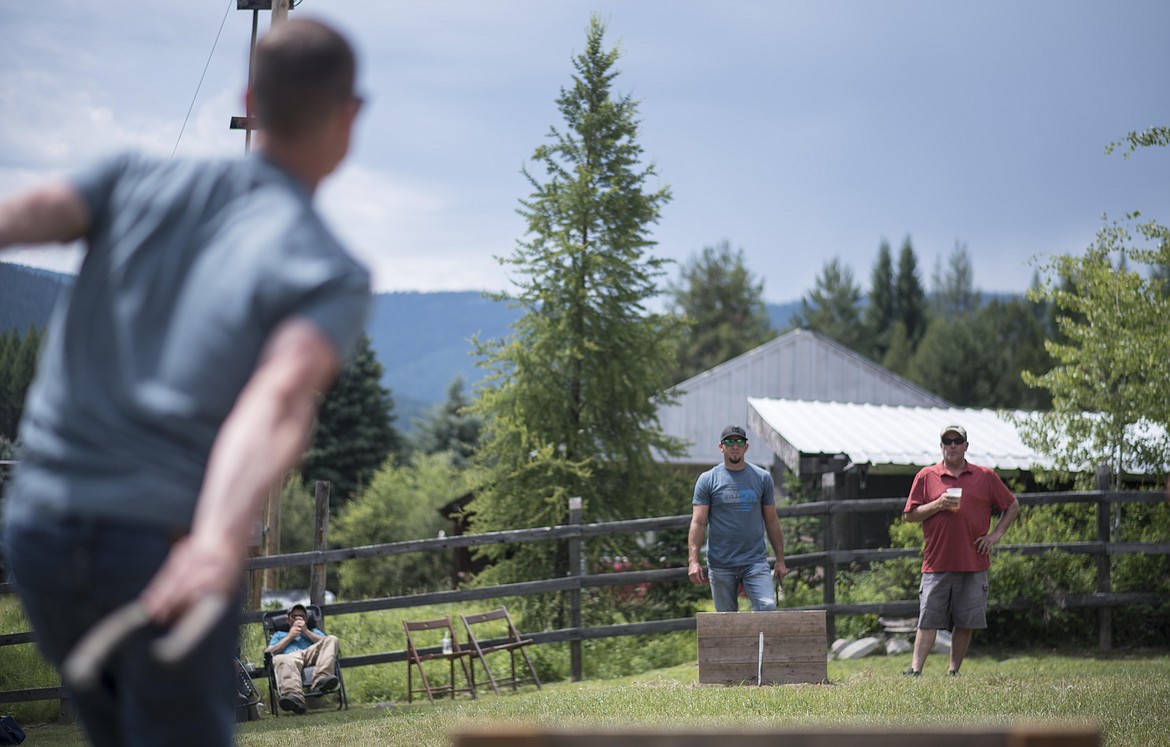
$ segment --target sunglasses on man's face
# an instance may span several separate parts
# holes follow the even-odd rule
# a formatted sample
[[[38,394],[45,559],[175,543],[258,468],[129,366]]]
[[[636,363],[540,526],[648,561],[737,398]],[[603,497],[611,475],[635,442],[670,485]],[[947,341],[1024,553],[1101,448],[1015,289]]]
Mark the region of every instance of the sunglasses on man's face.
[[[744,447],[747,443],[747,439],[732,439],[724,439],[721,443],[725,446],[733,446]]]
[[[964,443],[965,439],[961,438],[942,438],[942,444],[947,445],[958,445]]]

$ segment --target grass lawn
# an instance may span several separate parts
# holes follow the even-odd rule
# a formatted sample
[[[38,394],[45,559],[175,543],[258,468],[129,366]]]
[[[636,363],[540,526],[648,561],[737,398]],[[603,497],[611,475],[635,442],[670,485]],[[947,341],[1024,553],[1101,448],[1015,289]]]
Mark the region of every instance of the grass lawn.
[[[447,746],[454,732],[488,725],[602,728],[784,729],[813,727],[1006,725],[1024,722],[1090,722],[1102,727],[1106,746],[1170,747],[1170,653],[1155,651],[1112,655],[1051,653],[975,655],[965,663],[962,678],[947,678],[945,657],[932,655],[921,678],[903,677],[909,656],[877,656],[855,661],[828,663],[830,685],[739,687],[698,686],[697,665],[689,664],[622,679],[549,684],[540,692],[529,686],[520,693],[430,704],[354,705],[347,711],[322,711],[299,717],[266,718],[241,726],[237,743],[243,747],[285,747],[289,744]],[[28,729],[30,745],[71,745],[83,743],[76,727],[46,726]]]

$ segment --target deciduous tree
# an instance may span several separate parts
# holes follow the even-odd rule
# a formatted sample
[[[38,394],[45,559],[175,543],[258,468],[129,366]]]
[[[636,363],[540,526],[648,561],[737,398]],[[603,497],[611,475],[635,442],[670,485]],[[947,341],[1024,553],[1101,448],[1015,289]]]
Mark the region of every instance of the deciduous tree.
[[[1134,467],[1162,469],[1170,462],[1170,358],[1166,355],[1170,347],[1170,302],[1159,279],[1133,268],[1134,264],[1149,266],[1170,261],[1170,230],[1154,222],[1139,222],[1136,215],[1104,226],[1084,256],[1057,256],[1046,265],[1050,284],[1031,294],[1037,299],[1051,302],[1057,314],[1056,323],[1064,341],[1049,341],[1047,349],[1056,363],[1047,373],[1026,372],[1025,382],[1051,392],[1053,409],[1036,420],[1018,423],[1023,441],[1052,458],[1056,475],[1066,478],[1075,471],[1091,475],[1096,465],[1107,464],[1116,476]],[[1163,426],[1161,432],[1145,429],[1145,421]],[[1135,244],[1135,234],[1145,240],[1145,246]]]

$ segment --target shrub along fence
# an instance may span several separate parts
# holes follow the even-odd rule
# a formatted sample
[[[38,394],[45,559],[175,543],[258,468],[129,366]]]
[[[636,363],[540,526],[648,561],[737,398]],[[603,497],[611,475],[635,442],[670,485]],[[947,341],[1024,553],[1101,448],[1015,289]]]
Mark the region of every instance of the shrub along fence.
[[[566,525],[406,541],[350,548],[324,549],[251,559],[245,567],[250,571],[311,565],[311,596],[327,616],[553,593],[569,594],[570,627],[548,631],[522,631],[536,643],[569,642],[571,679],[581,679],[581,644],[584,640],[689,630],[696,628],[693,617],[591,627],[581,626],[581,591],[587,589],[644,584],[690,583],[685,567],[588,574],[582,572],[581,545],[591,538],[665,530],[686,530],[691,516],[682,515],[590,524],[581,524],[581,501],[570,498],[570,523]],[[568,543],[571,574],[562,578],[353,601],[322,605],[326,566],[349,560],[499,544],[558,540]],[[1097,536],[1095,541],[997,546],[994,552],[1034,555],[1056,552],[1093,555],[1097,560],[1095,593],[1063,595],[1038,602],[1028,599],[993,605],[992,609],[1028,610],[1041,607],[1098,608],[1098,639],[1101,650],[1112,648],[1112,609],[1163,603],[1153,588],[1145,592],[1113,593],[1111,577],[1111,558],[1127,554],[1170,555],[1170,543],[1115,542],[1112,538],[1111,508],[1126,503],[1161,503],[1164,494],[1144,491],[1088,491],[1019,495],[1021,506],[1046,506],[1064,504],[1097,504]],[[872,512],[899,513],[906,502],[901,498],[822,501],[778,507],[780,518],[822,517],[822,551],[785,556],[788,568],[816,567],[823,578],[823,603],[789,608],[825,610],[828,616],[827,643],[836,638],[834,616],[859,614],[912,615],[918,611],[917,599],[866,603],[836,603],[835,568],[841,564],[875,563],[897,558],[921,557],[919,548],[837,549],[838,531],[845,515]],[[345,668],[406,661],[405,650],[342,657]],[[63,697],[59,687],[0,692],[0,704]],[[34,642],[32,632],[0,634],[0,647]],[[243,612],[242,625],[259,624],[263,611]],[[314,545],[325,547],[324,531],[318,531]],[[0,584],[0,594],[12,592],[9,584]],[[260,670],[252,673],[255,678],[264,676]]]

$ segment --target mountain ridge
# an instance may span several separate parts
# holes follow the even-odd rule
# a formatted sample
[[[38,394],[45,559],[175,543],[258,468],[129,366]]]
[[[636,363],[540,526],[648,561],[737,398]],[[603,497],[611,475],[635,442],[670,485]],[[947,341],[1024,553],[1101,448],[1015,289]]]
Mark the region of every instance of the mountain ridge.
[[[446,401],[448,389],[456,377],[462,378],[467,394],[483,379],[484,371],[478,367],[471,338],[496,339],[508,336],[523,312],[507,301],[496,301],[477,291],[401,291],[375,294],[366,326],[373,350],[384,368],[383,385],[390,389],[396,404],[397,428],[410,431],[414,419],[424,417],[431,408]],[[44,328],[60,293],[71,285],[73,276],[0,261],[0,333],[15,329],[23,333],[31,324]],[[800,310],[800,301],[783,304],[766,304],[773,327],[779,332],[786,328],[793,312]]]

